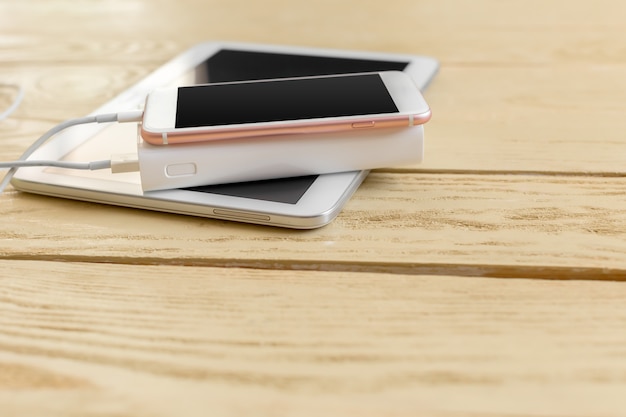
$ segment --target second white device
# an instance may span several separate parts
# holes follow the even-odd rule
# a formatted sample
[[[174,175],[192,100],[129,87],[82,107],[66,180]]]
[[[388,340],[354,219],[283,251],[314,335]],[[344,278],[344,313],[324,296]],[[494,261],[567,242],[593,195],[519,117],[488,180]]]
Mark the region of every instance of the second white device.
[[[148,95],[138,147],[140,171],[144,191],[244,181],[377,168],[421,161],[423,154],[423,124],[430,119],[430,109],[410,76],[398,71],[389,72],[268,80],[238,83],[226,83],[158,90]]]

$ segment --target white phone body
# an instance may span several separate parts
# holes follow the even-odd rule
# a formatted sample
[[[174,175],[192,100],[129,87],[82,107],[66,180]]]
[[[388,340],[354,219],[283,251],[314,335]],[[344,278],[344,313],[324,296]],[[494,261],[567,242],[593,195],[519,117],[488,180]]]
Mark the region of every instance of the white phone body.
[[[259,142],[276,135],[292,135],[348,132],[354,130],[376,130],[408,127],[425,123],[430,119],[430,109],[411,77],[400,71],[287,78],[210,84],[155,90],[148,95],[142,121],[141,134],[143,140],[154,145],[204,142],[255,137]],[[294,135],[293,140],[308,138]]]
[[[81,171],[56,168],[33,167],[18,170],[11,183],[19,190],[52,196],[167,212],[285,227],[308,229],[323,226],[331,221],[367,175],[367,171],[355,171],[257,183],[234,184],[236,190],[210,187],[143,192],[139,173],[111,174],[108,170],[94,171]],[[283,64],[295,62],[302,72],[294,75],[320,75],[350,71],[388,70],[400,66],[422,90],[437,72],[438,64],[433,58],[409,55],[224,42],[206,42],[195,46],[170,61],[93,112],[97,114],[137,109],[145,103],[147,94],[157,88],[204,83],[216,81],[257,79],[290,76],[283,71],[294,67]],[[77,126],[58,135],[32,155],[29,159],[51,159],[71,161],[82,161],[106,159],[112,154],[136,152],[137,143],[137,127],[131,124]],[[290,193],[289,199],[272,195],[275,191]],[[240,63],[261,62],[257,57],[262,57],[264,64],[249,66]],[[317,66],[317,62],[324,62],[323,68]]]

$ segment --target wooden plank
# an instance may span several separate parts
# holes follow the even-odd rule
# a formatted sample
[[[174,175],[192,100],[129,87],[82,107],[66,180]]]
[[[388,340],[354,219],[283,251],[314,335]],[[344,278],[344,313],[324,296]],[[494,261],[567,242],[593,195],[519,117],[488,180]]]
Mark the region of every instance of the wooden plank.
[[[399,168],[412,171],[445,172],[496,172],[604,173],[608,175],[626,175],[626,141],[622,140],[622,132],[626,131],[626,121],[622,116],[623,104],[626,100],[626,83],[621,66],[610,69],[594,68],[579,69],[561,68],[479,68],[450,67],[441,71],[426,95],[434,113],[433,120],[426,125],[426,150],[424,163]],[[146,74],[153,67],[134,64],[124,65],[63,64],[43,69],[31,66],[20,71],[20,76],[8,79],[23,86],[26,92],[25,101],[14,117],[0,125],[0,137],[4,145],[0,155],[4,159],[15,158],[43,132],[65,119],[81,116],[92,111]],[[584,83],[573,82],[578,79],[589,80]],[[562,83],[568,77],[572,82]]]
[[[626,141],[622,140],[622,132],[626,131],[626,121],[622,116],[623,104],[626,100],[626,81],[623,76],[623,68],[601,69],[538,68],[534,69],[452,67],[441,71],[426,95],[434,113],[433,119],[426,125],[426,150],[424,163],[400,168],[436,172],[553,172],[589,172],[626,175]],[[148,73],[150,66],[130,65],[64,65],[41,69],[30,67],[21,70],[19,78],[6,77],[26,90],[26,100],[12,118],[0,126],[0,136],[5,145],[0,154],[5,159],[14,158],[43,132],[65,119],[81,116],[92,111]],[[576,83],[574,79],[586,79],[586,83]],[[560,82],[569,77],[572,83]],[[598,103],[591,108],[589,103]]]
[[[619,283],[475,279],[440,276],[411,276],[359,273],[338,273],[159,266],[136,266],[0,261],[0,398],[3,415],[89,416],[114,415],[211,415],[444,416],[504,415],[617,416],[624,412],[626,383],[625,286]]]
[[[623,66],[578,68],[566,66],[556,67],[518,68],[466,67],[459,66],[443,68],[426,94],[427,99],[433,110],[433,119],[426,126],[426,150],[424,163],[408,168],[428,170],[434,172],[450,171],[465,172],[520,172],[585,173],[626,174],[626,143],[623,139],[623,133],[626,129],[626,120],[621,116],[626,98],[626,80],[620,74],[624,72]]]
[[[253,265],[257,267],[351,269],[410,273],[425,268],[434,273],[511,275],[510,267],[523,268],[518,273],[541,277],[552,274],[556,278],[580,274],[583,278],[623,279],[626,268],[624,241],[626,234],[626,209],[622,203],[626,179],[596,177],[508,176],[402,174],[373,173],[336,220],[327,227],[310,231],[298,231],[90,204],[12,192],[5,194],[0,210],[4,225],[0,234],[0,255],[12,259],[56,259],[132,263],[163,263],[205,265]],[[545,267],[558,267],[545,274]]]
[[[110,62],[135,55],[136,62],[157,57],[166,58],[176,51],[204,39],[228,39],[258,42],[291,43],[315,46],[383,50],[437,55],[444,63],[503,65],[596,64],[626,64],[621,46],[626,39],[623,27],[626,14],[620,2],[615,0],[602,0],[587,2],[529,0],[519,4],[494,0],[478,0],[471,2],[433,3],[398,0],[357,6],[351,1],[340,3],[330,0],[307,3],[287,4],[279,0],[269,0],[255,4],[242,0],[220,3],[197,0],[186,0],[181,8],[179,3],[162,2],[158,7],[143,1],[74,2],[41,0],[18,1],[1,4],[3,35],[0,39],[0,62],[37,61],[46,63],[61,59],[77,61],[92,60]]]
[[[615,2],[604,0],[601,5],[534,1],[517,5],[485,0],[451,7],[400,0],[378,5],[368,5],[368,12],[354,13],[351,1],[331,8],[344,16],[339,22],[329,19],[325,7],[299,5],[297,14],[282,3],[270,1],[261,5],[223,8],[216,14],[214,3],[190,2],[187,8],[176,4],[145,8],[112,2],[82,7],[61,7],[62,2],[37,1],[4,3],[5,30],[13,35],[0,38],[0,75],[3,80],[20,83],[27,91],[26,101],[13,120],[0,127],[0,138],[6,145],[0,154],[3,159],[15,158],[38,135],[61,120],[88,113],[163,62],[200,40],[217,38],[280,43],[291,42],[293,32],[302,45],[429,54],[442,60],[442,70],[426,95],[435,115],[427,127],[426,163],[403,168],[433,172],[451,171],[592,172],[626,175],[626,143],[620,134],[626,130],[622,109],[626,98],[626,82],[623,76],[625,60],[622,50],[624,11]],[[45,25],[55,19],[71,20],[72,25]],[[149,23],[168,18],[167,30]],[[367,32],[363,31],[363,18],[378,16],[366,25]],[[84,18],[97,11],[102,20]],[[394,31],[386,30],[392,16]],[[337,37],[340,22],[341,32],[352,36]],[[115,31],[110,30],[111,21],[115,21]],[[534,36],[527,36],[530,24]],[[567,9],[567,19],[559,18]],[[279,29],[267,32],[267,26]]]

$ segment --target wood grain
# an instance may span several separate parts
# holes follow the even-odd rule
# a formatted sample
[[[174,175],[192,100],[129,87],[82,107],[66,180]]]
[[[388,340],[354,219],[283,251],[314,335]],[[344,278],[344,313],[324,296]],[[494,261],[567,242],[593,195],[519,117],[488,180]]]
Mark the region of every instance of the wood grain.
[[[0,3],[1,21],[5,33],[0,40],[3,50],[2,61],[57,61],[59,57],[80,62],[93,59],[109,62],[134,57],[138,61],[159,56],[164,58],[202,39],[224,39],[394,51],[399,52],[421,52],[439,57],[444,64],[499,66],[533,65],[584,66],[624,65],[626,60],[621,46],[626,39],[623,28],[626,12],[618,1],[577,2],[529,0],[522,3],[482,0],[441,4],[406,0],[393,0],[383,3],[369,3],[360,7],[349,1],[286,2],[279,0],[267,0],[260,4],[251,4],[244,0],[187,0],[183,3],[166,1],[116,0],[95,3],[88,0],[31,0],[20,2],[5,0]]]
[[[595,177],[511,176],[399,174],[372,173],[333,223],[319,230],[297,231],[120,208],[34,196],[22,193],[6,193],[0,212],[5,221],[0,237],[0,255],[6,259],[62,259],[88,261],[134,263],[163,263],[201,265],[249,265],[268,268],[317,268],[370,271],[440,273],[506,276],[521,267],[519,275],[560,278],[572,275],[592,279],[625,279],[624,242],[626,238],[626,208],[622,205],[626,179]]]
[[[293,272],[165,266],[134,266],[0,261],[0,348],[0,408],[8,415],[135,415],[146,416],[183,415],[340,415],[344,416],[409,415],[457,416],[464,415],[582,415],[617,416],[623,408],[626,385],[624,314],[626,287],[618,283],[475,279],[357,273]]]

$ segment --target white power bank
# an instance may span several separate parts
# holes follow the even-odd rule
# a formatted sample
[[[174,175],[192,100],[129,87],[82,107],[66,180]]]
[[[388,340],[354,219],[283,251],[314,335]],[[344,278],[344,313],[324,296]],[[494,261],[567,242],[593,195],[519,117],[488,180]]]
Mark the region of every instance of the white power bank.
[[[398,129],[388,129],[358,130],[341,133],[312,134],[224,140],[195,144],[179,144],[167,146],[156,146],[145,143],[138,134],[138,155],[142,188],[146,191],[150,191],[228,183],[372,169],[422,162],[424,149],[424,132],[423,125]]]

